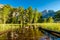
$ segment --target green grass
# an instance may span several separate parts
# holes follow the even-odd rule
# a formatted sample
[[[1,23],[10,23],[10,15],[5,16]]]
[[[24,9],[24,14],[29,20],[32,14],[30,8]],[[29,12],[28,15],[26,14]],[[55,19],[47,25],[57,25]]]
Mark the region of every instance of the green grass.
[[[27,24],[30,25],[36,25],[42,27],[42,28],[54,31],[56,31],[60,32],[60,23],[39,23],[35,24]],[[22,24],[0,24],[0,32],[3,32],[7,30],[12,29],[12,30],[20,27],[18,26]]]

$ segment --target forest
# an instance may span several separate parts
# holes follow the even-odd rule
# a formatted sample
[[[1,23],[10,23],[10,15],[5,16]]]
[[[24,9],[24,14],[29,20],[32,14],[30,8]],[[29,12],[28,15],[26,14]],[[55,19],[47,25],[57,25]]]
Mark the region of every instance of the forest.
[[[59,10],[53,14],[55,15],[53,16],[51,16],[47,18],[43,18],[42,13],[43,12],[39,12],[36,7],[34,10],[31,6],[26,9],[25,9],[22,7],[15,8],[10,6],[11,5],[4,5],[4,7],[2,8],[0,8],[0,24],[4,24],[5,23],[9,24],[10,23],[15,24],[19,24],[23,22],[28,23],[47,23],[52,22],[52,23],[57,21],[58,22],[59,22],[60,16],[60,10]],[[55,19],[56,19],[56,20],[55,21]]]

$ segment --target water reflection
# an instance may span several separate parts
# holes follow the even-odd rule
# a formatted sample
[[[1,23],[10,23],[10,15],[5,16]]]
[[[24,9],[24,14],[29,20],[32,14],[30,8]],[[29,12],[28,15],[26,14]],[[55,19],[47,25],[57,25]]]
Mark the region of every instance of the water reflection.
[[[38,40],[60,40],[60,38],[52,37],[50,37],[46,35],[42,37]]]
[[[50,40],[52,39],[48,36],[43,36],[43,37],[38,40]]]

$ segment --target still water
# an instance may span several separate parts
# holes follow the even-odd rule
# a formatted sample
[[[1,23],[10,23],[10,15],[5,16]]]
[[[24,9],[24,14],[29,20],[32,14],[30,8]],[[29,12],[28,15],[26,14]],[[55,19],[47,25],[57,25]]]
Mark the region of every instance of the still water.
[[[57,40],[60,40],[60,38],[57,38]]]
[[[56,38],[54,37],[52,38],[47,36],[44,36],[38,40],[60,40],[60,38]]]

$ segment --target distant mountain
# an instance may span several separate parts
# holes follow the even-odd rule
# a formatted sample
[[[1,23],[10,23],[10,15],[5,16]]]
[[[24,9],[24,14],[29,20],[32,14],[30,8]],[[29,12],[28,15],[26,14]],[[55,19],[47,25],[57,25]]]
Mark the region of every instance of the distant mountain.
[[[0,8],[3,8],[5,6],[2,4],[0,4]]]
[[[53,17],[55,14],[56,13],[52,10],[45,10],[41,12],[43,13],[42,14],[43,18]]]

